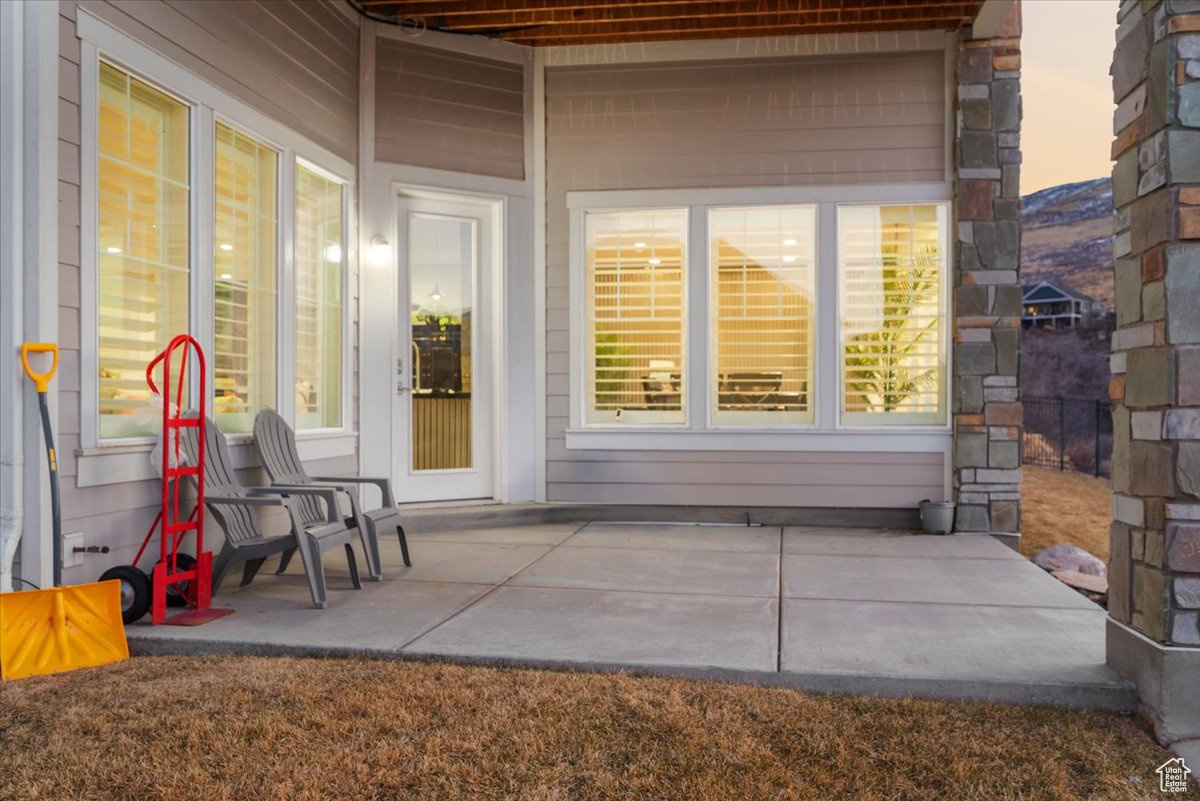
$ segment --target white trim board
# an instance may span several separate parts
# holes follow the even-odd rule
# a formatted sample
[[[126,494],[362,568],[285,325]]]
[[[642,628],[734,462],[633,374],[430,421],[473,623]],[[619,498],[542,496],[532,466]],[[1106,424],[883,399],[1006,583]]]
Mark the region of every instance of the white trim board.
[[[809,185],[778,187],[692,188],[673,188],[638,190],[567,191],[567,207],[572,210],[585,209],[594,211],[663,206],[700,206],[802,204],[823,202],[844,203],[926,203],[951,201],[954,187],[948,182],[932,183],[889,184]]]
[[[884,452],[951,453],[953,434],[948,431],[924,432],[890,431],[737,431],[726,429],[716,429],[704,431],[639,431],[586,428],[565,431],[565,447],[569,450],[633,450],[642,451],[829,452],[880,453]]]

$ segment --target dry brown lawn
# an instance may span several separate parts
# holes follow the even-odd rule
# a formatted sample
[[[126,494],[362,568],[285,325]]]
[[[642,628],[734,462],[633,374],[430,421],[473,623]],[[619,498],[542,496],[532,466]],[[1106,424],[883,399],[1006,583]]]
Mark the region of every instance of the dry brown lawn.
[[[144,657],[94,670],[6,683],[0,689],[0,799],[194,799],[200,801],[267,799],[522,799],[670,799],[736,801],[763,799],[955,799],[1159,799],[1155,768],[1169,757],[1134,720],[1106,713],[980,704],[811,696],[787,690],[680,680],[378,661],[237,657]]]
[[[1023,555],[1030,556],[1042,548],[1059,543],[1074,544],[1107,562],[1109,551],[1109,527],[1111,523],[1111,488],[1108,480],[1070,471],[1061,472],[1053,469],[1026,465],[1023,469],[1022,500],[1022,534],[1020,548]]]

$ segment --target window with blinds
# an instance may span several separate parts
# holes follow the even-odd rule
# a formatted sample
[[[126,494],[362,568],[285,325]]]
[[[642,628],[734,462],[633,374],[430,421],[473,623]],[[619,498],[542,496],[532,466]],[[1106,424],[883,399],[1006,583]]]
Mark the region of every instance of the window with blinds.
[[[149,401],[144,368],[175,334],[188,332],[189,319],[189,173],[188,106],[107,63],[101,63],[98,98],[97,230],[98,284],[97,304],[100,438],[144,437],[148,432],[133,421],[132,412]]]
[[[296,316],[296,362],[295,397],[297,429],[337,428],[342,425],[343,276],[344,272],[343,223],[344,185],[298,163],[296,171],[296,232],[295,236]]]
[[[586,335],[591,369],[586,371],[588,399],[585,418],[588,423],[637,423],[681,424],[685,422],[683,399],[685,372],[685,289],[687,209],[664,209],[587,213],[585,218],[586,240]]]
[[[215,128],[214,183],[214,335],[212,360],[214,364],[214,418],[221,430],[227,433],[251,432],[255,415],[262,407],[276,407],[276,315],[278,263],[277,256],[277,155],[274,150],[219,122]]]
[[[947,208],[944,204],[917,205],[840,206],[838,210],[838,233],[841,321],[842,422],[853,425],[897,425],[946,423],[945,388],[946,343],[944,338]]]
[[[709,212],[712,373],[710,377],[712,421],[719,425],[807,424],[813,421],[814,320],[816,217],[814,206],[764,206],[714,209]]]

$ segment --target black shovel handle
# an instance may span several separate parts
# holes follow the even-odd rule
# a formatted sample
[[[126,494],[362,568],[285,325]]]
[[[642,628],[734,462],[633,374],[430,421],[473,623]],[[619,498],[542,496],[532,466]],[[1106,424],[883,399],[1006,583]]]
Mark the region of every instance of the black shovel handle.
[[[53,586],[57,587],[62,586],[62,546],[60,501],[57,458],[48,405],[48,389],[50,380],[57,370],[59,355],[58,346],[52,343],[24,343],[21,348],[21,358],[26,375],[36,384],[42,427],[47,451],[51,496],[51,503],[53,534]],[[53,361],[48,373],[35,373],[31,367],[28,358],[29,353],[52,353]]]

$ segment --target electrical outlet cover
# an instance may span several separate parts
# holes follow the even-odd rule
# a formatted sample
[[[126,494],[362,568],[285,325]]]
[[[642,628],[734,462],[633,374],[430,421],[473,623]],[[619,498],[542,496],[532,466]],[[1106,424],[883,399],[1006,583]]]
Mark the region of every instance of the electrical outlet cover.
[[[84,547],[84,535],[81,531],[64,534],[63,551],[63,564],[64,568],[83,564],[84,558],[84,553],[76,553],[72,550],[77,547]]]

